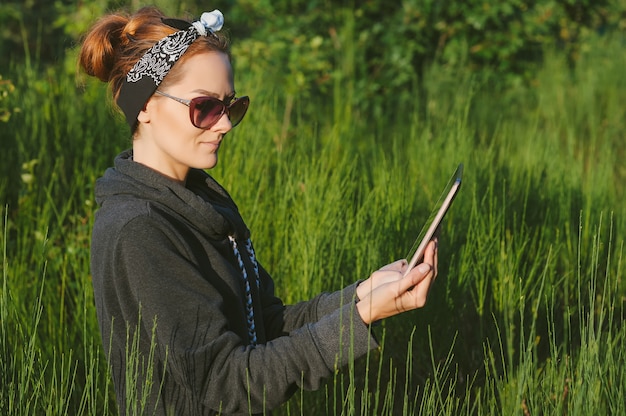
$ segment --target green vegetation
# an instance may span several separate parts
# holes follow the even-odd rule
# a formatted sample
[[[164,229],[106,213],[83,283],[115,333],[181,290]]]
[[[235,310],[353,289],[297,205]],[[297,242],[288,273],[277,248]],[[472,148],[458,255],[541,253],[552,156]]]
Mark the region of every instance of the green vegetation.
[[[491,65],[479,71],[465,59],[432,62],[423,73],[424,82],[368,90],[368,82],[383,82],[368,70],[357,21],[339,13],[330,59],[316,60],[313,38],[283,61],[284,32],[265,45],[262,37],[235,40],[237,91],[252,96],[251,110],[244,122],[226,138],[214,176],[229,189],[252,231],[259,259],[276,278],[278,294],[290,303],[346,284],[405,254],[456,163],[465,162],[465,183],[441,231],[439,277],[425,308],[384,322],[380,329],[384,347],[337,374],[320,392],[300,392],[276,414],[410,414],[529,414],[562,415],[626,414],[626,300],[624,235],[626,228],[624,132],[626,128],[626,40],[620,31],[585,35],[572,66],[571,50],[544,45],[535,68],[522,78],[506,76]],[[131,145],[127,127],[112,109],[104,86],[91,80],[76,83],[71,50],[64,65],[47,65],[34,49],[25,48],[25,55],[0,64],[0,210],[1,285],[0,296],[0,415],[60,414],[79,415],[118,414],[98,331],[89,270],[89,237],[96,208],[93,185],[119,151]],[[414,103],[423,87],[427,90],[426,113]],[[243,15],[249,2],[242,2],[232,13]],[[364,104],[375,90],[377,106]]]

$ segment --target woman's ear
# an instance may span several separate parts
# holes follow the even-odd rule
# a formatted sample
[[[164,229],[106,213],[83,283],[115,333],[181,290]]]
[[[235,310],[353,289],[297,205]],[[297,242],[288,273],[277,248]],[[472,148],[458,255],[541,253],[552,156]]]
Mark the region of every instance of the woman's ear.
[[[139,123],[150,123],[151,113],[151,111],[150,111],[152,107],[153,101],[152,97],[150,97],[138,115],[137,119]]]

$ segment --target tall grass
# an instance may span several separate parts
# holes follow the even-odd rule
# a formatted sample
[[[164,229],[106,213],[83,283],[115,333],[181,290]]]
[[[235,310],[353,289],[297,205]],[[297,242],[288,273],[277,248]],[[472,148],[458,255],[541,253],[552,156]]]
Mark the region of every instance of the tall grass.
[[[276,278],[278,294],[291,303],[325,290],[333,290],[366,276],[381,265],[405,255],[438,193],[458,162],[466,163],[464,185],[440,233],[439,275],[424,309],[385,321],[376,331],[383,346],[337,375],[319,392],[299,392],[278,414],[617,414],[625,413],[626,353],[624,262],[624,199],[623,136],[626,105],[623,43],[602,37],[572,71],[558,53],[549,54],[533,85],[496,90],[491,76],[477,76],[458,68],[436,67],[428,74],[429,119],[419,119],[414,105],[389,99],[389,107],[375,118],[357,109],[354,74],[363,58],[349,41],[338,62],[333,98],[306,99],[292,97],[291,117],[286,119],[280,80],[255,69],[237,68],[237,89],[253,97],[247,120],[226,138],[214,176],[231,191],[252,231],[259,259]],[[0,302],[0,413],[10,415],[41,414],[116,414],[114,396],[98,332],[89,271],[89,235],[94,213],[93,184],[118,151],[130,145],[126,127],[109,109],[104,88],[91,82],[79,87],[63,69],[46,71],[26,65],[12,68],[3,77],[12,79],[18,91],[13,97],[20,111],[1,127],[2,152],[2,288]]]

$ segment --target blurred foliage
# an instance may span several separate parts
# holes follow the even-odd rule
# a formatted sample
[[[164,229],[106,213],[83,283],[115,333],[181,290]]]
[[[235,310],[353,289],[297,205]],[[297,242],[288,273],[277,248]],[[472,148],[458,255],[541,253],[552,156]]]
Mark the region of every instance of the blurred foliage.
[[[0,73],[0,122],[8,122],[12,114],[20,110],[12,106],[9,99],[9,95],[13,94],[15,91],[15,87],[11,80],[3,80]]]
[[[477,1],[408,0],[395,2],[356,0],[348,4],[338,1],[297,1],[268,3],[248,0],[238,2],[237,6],[254,18],[231,23],[235,26],[253,26],[250,34],[238,42],[237,57],[248,54],[255,65],[264,64],[269,71],[281,62],[292,81],[284,83],[301,94],[322,87],[333,79],[333,68],[341,70],[343,76],[353,76],[360,80],[354,102],[362,106],[383,107],[390,97],[409,103],[417,96],[425,103],[424,73],[434,61],[498,73],[507,82],[530,81],[546,47],[557,47],[565,51],[573,66],[580,51],[595,32],[624,31],[626,5],[622,0],[537,0]],[[348,57],[353,57],[363,66],[351,67]]]
[[[425,114],[427,99],[423,76],[433,62],[497,73],[506,83],[531,81],[546,47],[556,47],[566,52],[571,66],[575,65],[581,51],[593,34],[623,32],[626,27],[626,2],[622,0],[411,0],[392,2],[380,0],[241,0],[235,1],[217,0],[207,4],[198,0],[154,0],[153,3],[169,14],[191,18],[204,9],[220,8],[226,16],[226,28],[233,39],[235,56],[241,68],[259,67],[273,74],[287,101],[296,97],[304,102],[312,94],[327,94],[333,84],[349,78],[356,81],[354,91],[349,91],[344,98],[357,108],[371,114],[382,111],[391,98],[415,105]],[[55,0],[7,0],[0,5],[0,53],[4,56],[34,58],[37,63],[56,65],[66,58],[66,51],[77,45],[81,36],[93,21],[106,12],[122,8],[132,10],[146,4],[137,0]],[[65,64],[67,70],[75,70],[75,65]]]
[[[557,48],[565,52],[572,67],[576,64],[581,50],[587,47],[593,34],[623,32],[626,27],[626,3],[622,0],[509,0],[505,1],[411,0],[389,2],[369,0],[339,1],[300,1],[277,2],[241,0],[233,8],[231,28],[244,28],[243,33],[236,33],[235,56],[243,67],[262,66],[274,76],[283,68],[282,94],[299,96],[304,102],[313,93],[325,93],[333,83],[348,79],[355,85],[354,91],[347,91],[342,99],[350,101],[357,111],[370,116],[381,116],[391,100],[417,107],[422,117],[426,117],[427,89],[423,82],[426,72],[434,62],[494,75],[504,86],[516,83],[533,81],[545,48]]]

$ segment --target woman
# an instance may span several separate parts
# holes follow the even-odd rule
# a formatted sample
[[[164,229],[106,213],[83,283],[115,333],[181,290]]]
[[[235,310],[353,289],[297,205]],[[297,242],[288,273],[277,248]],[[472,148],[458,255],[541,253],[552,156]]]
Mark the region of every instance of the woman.
[[[286,306],[274,295],[274,281],[256,259],[249,231],[228,193],[205,170],[216,166],[218,150],[226,134],[242,120],[250,103],[247,97],[236,98],[227,40],[219,34],[224,18],[218,10],[204,14],[198,23],[165,18],[156,8],[143,8],[133,15],[111,14],[98,21],[85,37],[80,53],[80,65],[87,73],[109,83],[117,103],[132,130],[132,149],[120,154],[96,185],[96,198],[100,207],[94,224],[92,242],[92,274],[100,330],[111,367],[120,411],[183,415],[264,413],[286,401],[297,388],[314,389],[337,368],[378,346],[368,327],[372,322],[423,306],[436,270],[436,243],[429,244],[424,262],[403,277],[407,265],[404,260],[383,267],[364,280],[334,293],[325,293],[298,305]]]

